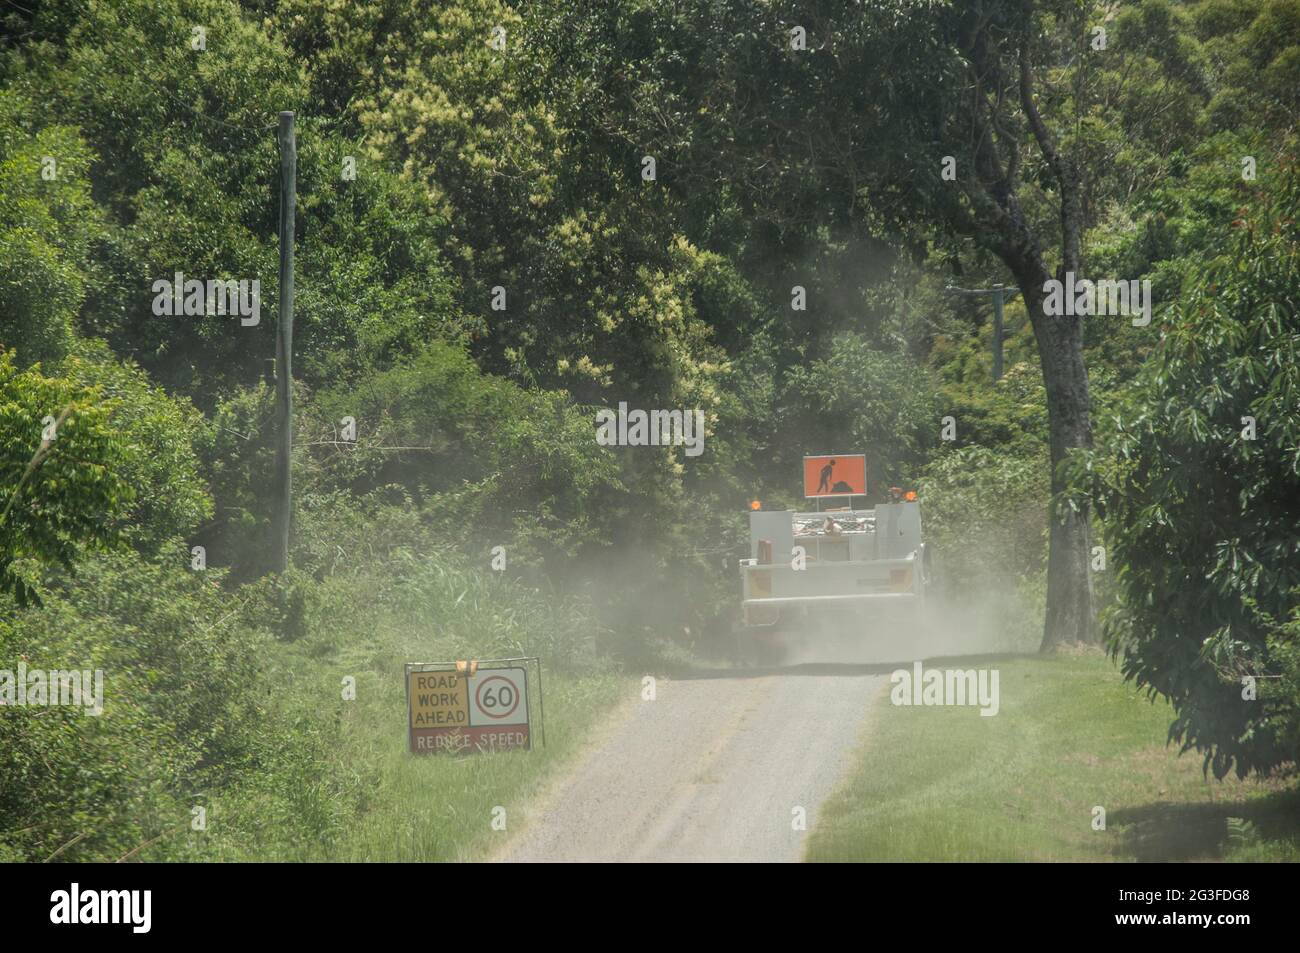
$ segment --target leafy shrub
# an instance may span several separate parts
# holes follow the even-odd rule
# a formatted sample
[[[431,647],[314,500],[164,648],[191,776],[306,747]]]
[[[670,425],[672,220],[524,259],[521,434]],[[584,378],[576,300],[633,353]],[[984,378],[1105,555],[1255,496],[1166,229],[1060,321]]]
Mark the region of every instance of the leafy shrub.
[[[95,391],[68,380],[45,377],[36,367],[20,373],[15,369],[12,352],[0,349],[0,499],[0,594],[10,591],[21,606],[36,598],[41,569],[55,564],[69,569],[84,549],[113,544],[120,538],[115,522],[128,511],[135,490],[123,477],[121,467],[133,459],[133,453],[111,426],[112,401],[103,401]]]
[[[802,448],[803,453],[854,452],[860,449],[867,454],[868,489],[913,481],[926,450],[934,445],[939,414],[933,387],[925,370],[905,355],[875,348],[862,335],[844,334],[835,338],[827,358],[813,362],[807,367],[791,367],[785,381],[783,401],[786,408],[781,425],[789,438],[787,446]]]
[[[621,491],[616,457],[595,443],[594,416],[571,404],[562,392],[526,390],[509,381],[480,372],[468,355],[456,345],[432,341],[417,357],[361,381],[354,390],[321,392],[303,426],[314,429],[305,442],[317,446],[308,485],[319,492],[342,487],[364,494],[380,487],[400,486],[439,530],[440,539],[484,552],[496,542],[511,541],[519,564],[572,556],[585,545],[609,536],[598,500]],[[346,415],[356,418],[359,436],[354,446],[338,443],[336,423]]]
[[[124,517],[123,536],[143,548],[154,551],[176,535],[191,532],[212,516],[212,503],[201,475],[195,445],[205,432],[204,419],[186,398],[169,396],[133,364],[119,362],[102,342],[80,341],[74,345],[72,354],[59,369],[78,385],[94,389],[111,406],[110,425],[127,450],[127,457],[117,469],[122,479],[136,490],[132,507]]]
[[[28,859],[44,860],[61,847],[63,860],[112,860],[149,839],[189,824],[190,795],[206,790],[218,765],[222,773],[257,769],[250,754],[252,738],[266,728],[259,675],[266,636],[246,628],[214,580],[202,574],[147,562],[134,554],[109,554],[84,562],[75,581],[61,574],[49,581],[50,592],[41,610],[4,606],[0,618],[0,660],[25,660],[29,669],[103,670],[105,711],[98,718],[69,707],[15,707],[0,716],[0,832],[0,842]]]
[[[71,127],[57,126],[33,130],[32,117],[42,112],[29,100],[11,89],[0,90],[0,344],[16,352],[20,366],[60,359],[72,344],[74,318],[85,296],[91,243],[100,232],[102,216],[92,199],[87,173],[91,159],[90,151]],[[46,165],[47,156],[55,160],[53,167]]]
[[[1104,455],[1082,456],[1074,463],[1076,480],[1095,488],[1117,563],[1118,602],[1105,618],[1110,650],[1121,659],[1124,674],[1153,694],[1168,696],[1177,714],[1169,738],[1202,753],[1213,774],[1267,772],[1296,759],[1300,725],[1295,688],[1295,620],[1300,577],[1300,373],[1300,231],[1297,220],[1300,179],[1293,168],[1283,184],[1241,220],[1227,248],[1219,249],[1196,288],[1171,310],[1168,334],[1142,373],[1130,407],[1121,414]],[[1244,700],[1242,678],[1259,675],[1259,700]],[[1245,439],[1246,416],[1255,420],[1255,439]]]
[[[966,446],[939,455],[927,469],[919,488],[927,546],[933,547],[946,589],[975,591],[992,579],[1036,576],[1044,570],[1046,557],[1048,473],[1045,447],[1040,454],[1022,455],[1000,448]]]

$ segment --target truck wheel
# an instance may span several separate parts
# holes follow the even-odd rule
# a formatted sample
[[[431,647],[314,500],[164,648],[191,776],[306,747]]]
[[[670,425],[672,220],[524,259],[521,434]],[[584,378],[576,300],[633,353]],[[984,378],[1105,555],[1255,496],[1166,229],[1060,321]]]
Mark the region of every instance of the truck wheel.
[[[753,668],[757,663],[756,639],[753,632],[738,623],[732,629],[728,654],[728,658],[732,665],[741,668]]]
[[[754,664],[760,667],[768,668],[780,665],[786,654],[786,650],[779,640],[768,638],[758,638],[753,640],[754,656]]]

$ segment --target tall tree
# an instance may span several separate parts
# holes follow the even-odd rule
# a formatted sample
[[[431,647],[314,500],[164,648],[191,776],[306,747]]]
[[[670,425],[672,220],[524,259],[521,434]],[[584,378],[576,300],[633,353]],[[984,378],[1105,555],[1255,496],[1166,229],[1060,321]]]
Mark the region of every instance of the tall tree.
[[[553,47],[553,61],[585,75],[605,75],[599,94],[585,83],[582,109],[592,127],[658,160],[661,186],[683,192],[684,204],[709,202],[721,189],[738,195],[742,210],[776,238],[768,243],[775,255],[828,230],[864,240],[883,235],[917,249],[935,245],[956,251],[968,240],[998,257],[1015,279],[1030,314],[1039,348],[1049,408],[1053,500],[1064,487],[1060,463],[1092,440],[1081,317],[1044,314],[1045,281],[1082,268],[1084,175],[1073,149],[1036,91],[1046,75],[1075,76],[1077,63],[1093,51],[1084,7],[1076,3],[1023,0],[748,2],[720,4],[699,0],[667,7],[644,0],[619,8],[597,35],[564,3],[543,3],[532,9],[532,37]],[[1052,506],[1044,651],[1061,642],[1094,640],[1088,508],[1077,502]]]

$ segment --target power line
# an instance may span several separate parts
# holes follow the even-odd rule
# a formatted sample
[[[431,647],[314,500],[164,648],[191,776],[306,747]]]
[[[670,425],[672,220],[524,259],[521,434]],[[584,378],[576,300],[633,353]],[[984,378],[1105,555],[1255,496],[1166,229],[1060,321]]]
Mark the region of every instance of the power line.
[[[995,384],[1001,377],[1003,369],[1003,355],[1004,319],[1003,306],[1018,294],[1019,290],[998,284],[992,288],[968,289],[950,286],[944,289],[947,294],[969,297],[987,296],[991,298],[994,310],[994,317],[992,333],[992,376]]]

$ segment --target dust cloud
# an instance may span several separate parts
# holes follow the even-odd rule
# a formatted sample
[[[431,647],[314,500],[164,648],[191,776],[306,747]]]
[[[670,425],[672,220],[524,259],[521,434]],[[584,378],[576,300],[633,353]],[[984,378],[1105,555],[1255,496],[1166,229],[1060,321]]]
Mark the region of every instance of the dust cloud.
[[[1040,617],[1015,588],[989,588],[978,591],[932,597],[921,611],[867,610],[817,614],[786,624],[781,631],[758,637],[768,642],[771,660],[781,665],[889,665],[944,658],[1031,653],[1037,650],[1041,635],[1033,621]]]

